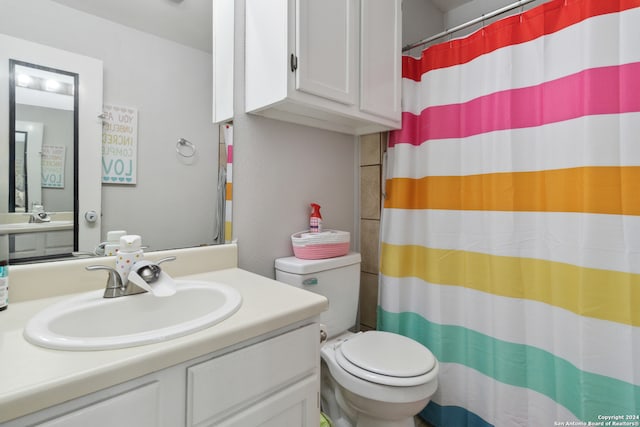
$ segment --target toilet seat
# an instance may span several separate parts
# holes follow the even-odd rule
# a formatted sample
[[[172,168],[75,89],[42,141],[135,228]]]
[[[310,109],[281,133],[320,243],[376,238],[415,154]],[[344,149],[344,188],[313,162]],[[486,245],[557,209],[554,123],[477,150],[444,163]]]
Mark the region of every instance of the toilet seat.
[[[428,349],[412,339],[392,333],[379,331],[371,331],[357,334],[337,344],[335,350],[336,361],[341,368],[355,376],[374,383],[385,385],[405,387],[420,385],[432,379],[431,372],[436,365],[436,359]]]

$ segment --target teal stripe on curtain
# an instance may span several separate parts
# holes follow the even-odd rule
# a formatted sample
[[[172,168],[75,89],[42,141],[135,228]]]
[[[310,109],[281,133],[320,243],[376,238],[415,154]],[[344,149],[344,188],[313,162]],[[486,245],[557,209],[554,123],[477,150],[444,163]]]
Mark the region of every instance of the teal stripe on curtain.
[[[640,387],[614,378],[583,371],[567,361],[548,352],[535,347],[503,341],[460,326],[442,325],[428,321],[418,314],[410,312],[397,313],[387,312],[378,306],[378,329],[397,333],[408,336],[420,342],[427,347],[441,363],[457,363],[476,370],[487,376],[503,383],[531,389],[551,398],[584,421],[598,421],[598,415],[623,414],[630,415],[640,413]]]

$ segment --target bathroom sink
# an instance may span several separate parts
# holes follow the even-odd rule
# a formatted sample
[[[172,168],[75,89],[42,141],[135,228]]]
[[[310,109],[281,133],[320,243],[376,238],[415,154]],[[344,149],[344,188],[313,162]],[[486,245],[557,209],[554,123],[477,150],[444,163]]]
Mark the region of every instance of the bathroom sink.
[[[30,319],[25,328],[24,335],[28,342],[47,348],[63,350],[102,350],[129,347],[164,341],[198,331],[219,323],[230,316],[238,310],[242,300],[238,291],[227,285],[214,282],[190,281],[176,280],[176,293],[168,297],[157,297],[148,292],[141,294],[116,298],[103,298],[104,290],[88,292],[62,301],[45,308]]]

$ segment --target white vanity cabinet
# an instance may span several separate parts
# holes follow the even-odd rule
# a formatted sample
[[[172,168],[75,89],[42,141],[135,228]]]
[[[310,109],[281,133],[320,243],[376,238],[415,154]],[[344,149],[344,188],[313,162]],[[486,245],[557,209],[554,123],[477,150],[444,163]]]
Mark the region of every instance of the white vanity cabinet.
[[[249,112],[276,119],[352,134],[364,134],[399,128],[401,123],[400,89],[401,85],[401,0],[246,0],[245,23],[245,110]]]
[[[47,409],[4,423],[1,427],[15,427],[29,425],[48,427],[137,427],[222,426],[263,427],[278,426],[315,427],[319,425],[320,358],[319,354],[320,336],[318,323],[312,323],[301,327],[281,331],[201,357]]]

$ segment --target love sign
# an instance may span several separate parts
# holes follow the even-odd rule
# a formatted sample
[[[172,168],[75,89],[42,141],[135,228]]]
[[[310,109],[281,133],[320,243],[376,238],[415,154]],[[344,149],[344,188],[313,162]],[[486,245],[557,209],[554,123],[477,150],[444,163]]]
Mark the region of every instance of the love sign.
[[[41,186],[44,188],[64,188],[65,184],[64,180],[65,158],[66,147],[62,146],[42,145],[41,176]]]
[[[103,110],[104,114],[103,121],[102,144],[102,183],[117,184],[136,184],[137,148],[137,110],[133,108],[109,105],[104,105]]]

